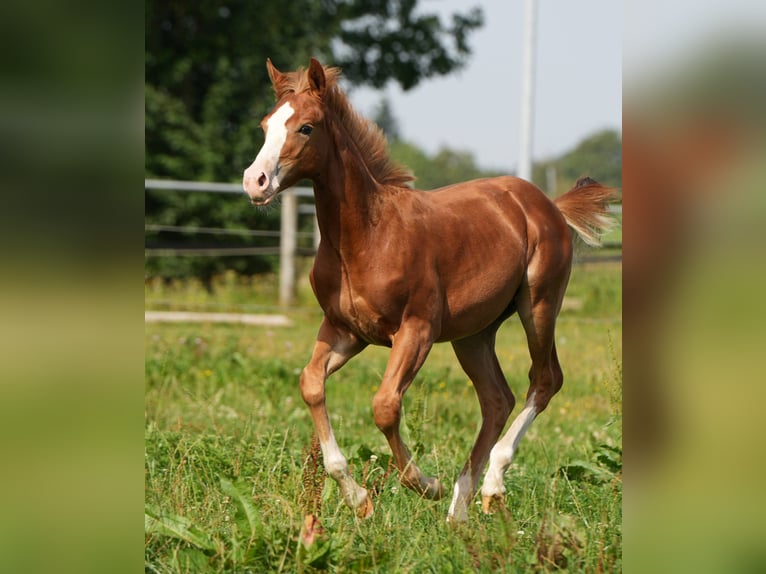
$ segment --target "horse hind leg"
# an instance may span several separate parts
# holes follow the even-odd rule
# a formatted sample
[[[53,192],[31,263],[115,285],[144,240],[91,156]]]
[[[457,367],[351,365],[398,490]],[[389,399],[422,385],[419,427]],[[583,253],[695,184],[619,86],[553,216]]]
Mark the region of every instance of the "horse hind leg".
[[[462,368],[472,381],[476,390],[482,413],[482,423],[477,437],[468,459],[455,483],[452,500],[447,517],[448,522],[465,522],[468,518],[468,507],[476,492],[480,477],[489,457],[490,450],[500,435],[515,404],[515,400],[499,364],[495,351],[495,338],[499,323],[472,337],[452,342],[453,348]]]
[[[503,475],[511,463],[520,441],[534,420],[547,406],[551,398],[563,385],[563,375],[557,356],[554,339],[555,324],[566,284],[564,281],[543,294],[535,293],[526,283],[521,289],[517,297],[518,312],[526,334],[532,364],[529,374],[530,385],[524,407],[505,434],[492,449],[488,469],[481,489],[483,510],[487,513],[491,512],[491,507],[497,503],[503,504],[505,492],[503,481]]]

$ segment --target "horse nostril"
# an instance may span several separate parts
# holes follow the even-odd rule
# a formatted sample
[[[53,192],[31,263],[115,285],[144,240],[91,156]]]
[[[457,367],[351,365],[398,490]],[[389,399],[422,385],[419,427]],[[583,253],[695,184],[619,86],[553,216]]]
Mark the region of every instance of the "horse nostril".
[[[258,179],[258,186],[262,188],[265,187],[265,186],[267,182],[267,178],[265,174],[261,173]]]

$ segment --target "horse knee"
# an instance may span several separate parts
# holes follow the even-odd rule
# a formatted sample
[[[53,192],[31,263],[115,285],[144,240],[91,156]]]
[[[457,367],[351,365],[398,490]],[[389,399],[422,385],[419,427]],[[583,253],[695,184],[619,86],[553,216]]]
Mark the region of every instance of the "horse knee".
[[[301,395],[304,401],[309,407],[319,405],[323,403],[325,399],[325,389],[323,377],[318,377],[307,367],[301,372],[300,383],[300,389]]]
[[[387,436],[394,429],[398,426],[400,418],[401,404],[399,397],[394,394],[384,394],[379,391],[373,399],[373,411],[374,421],[377,427]]]

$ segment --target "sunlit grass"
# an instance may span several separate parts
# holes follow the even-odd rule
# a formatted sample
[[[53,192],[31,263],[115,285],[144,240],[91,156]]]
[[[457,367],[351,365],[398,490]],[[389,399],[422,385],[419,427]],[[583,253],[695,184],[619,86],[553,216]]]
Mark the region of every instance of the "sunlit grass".
[[[609,458],[609,447],[621,454],[621,369],[620,266],[575,267],[569,293],[583,302],[561,313],[556,341],[565,375],[565,386],[530,428],[505,479],[509,511],[486,517],[475,507],[468,526],[455,528],[445,522],[449,500],[425,501],[400,486],[391,472],[375,496],[375,516],[359,522],[342,503],[331,479],[325,484],[319,518],[325,531],[308,549],[299,542],[304,510],[302,477],[313,426],[298,389],[299,373],[310,355],[321,314],[307,304],[289,313],[293,325],[282,328],[200,324],[146,326],[146,494],[147,508],[146,563],[148,571],[236,572],[295,571],[407,572],[526,571],[534,566],[544,570],[566,561],[569,571],[618,571],[621,563],[621,472]],[[424,471],[448,484],[457,476],[474,440],[481,419],[474,391],[448,345],[437,345],[405,398],[403,432]],[[372,422],[371,401],[386,365],[388,349],[369,348],[328,380],[328,407],[336,435],[357,479],[369,485],[384,476],[389,453],[385,440]],[[529,362],[524,334],[516,318],[511,318],[498,334],[497,353],[518,403],[525,397]],[[225,301],[244,301],[241,282],[232,281],[216,295]],[[190,300],[216,299],[194,285],[175,287],[190,294]],[[254,515],[248,515],[246,503],[251,500]],[[147,292],[147,307],[154,296]]]

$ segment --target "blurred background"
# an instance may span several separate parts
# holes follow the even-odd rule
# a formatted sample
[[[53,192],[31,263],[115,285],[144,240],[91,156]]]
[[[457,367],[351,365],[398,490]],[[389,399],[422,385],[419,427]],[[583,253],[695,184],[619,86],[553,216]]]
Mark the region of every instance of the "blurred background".
[[[531,180],[552,197],[565,192],[584,174],[610,186],[622,189],[621,5],[591,0],[579,3],[415,1],[236,1],[220,2],[146,2],[145,91],[145,305],[148,316],[169,318],[171,313],[196,311],[203,326],[186,326],[188,338],[222,348],[209,334],[210,313],[280,315],[314,333],[320,316],[307,280],[314,244],[310,189],[296,199],[285,191],[269,209],[253,209],[241,189],[242,170],[250,164],[263,143],[260,121],[275,103],[265,64],[267,57],[283,72],[307,66],[311,56],[343,70],[343,85],[355,107],[384,130],[392,157],[414,172],[416,187],[427,190],[480,177],[514,173]],[[620,289],[621,231],[618,225],[601,251],[577,251],[577,263],[598,260],[599,270],[577,268],[562,321],[580,321],[617,338],[607,345],[584,336],[578,342],[612,356],[617,398],[621,393]],[[172,375],[179,361],[163,350],[166,340],[174,350],[179,339],[161,325],[146,324],[146,451],[158,440],[149,430],[192,429],[194,415],[175,408],[188,392],[188,372]],[[285,354],[278,346],[267,361],[251,351],[269,347],[271,329],[254,327],[247,333],[225,331],[245,344],[243,362],[253,365],[256,373]],[[608,523],[617,529],[602,546],[591,544],[592,564],[621,564],[620,514],[611,513]],[[175,553],[147,521],[146,569],[165,569]],[[150,476],[147,480],[147,505],[167,506],[169,497]],[[294,394],[300,369],[291,366],[283,382]],[[615,423],[614,452],[621,455],[619,414],[613,414]],[[604,497],[619,506],[618,485]],[[296,346],[312,342],[313,335],[292,338]],[[576,354],[591,374],[600,367]],[[173,380],[180,381],[181,395],[168,394]],[[196,524],[201,530],[218,528],[200,521]],[[226,435],[225,426],[208,430]],[[282,289],[287,277],[291,283],[286,295]],[[224,374],[228,385],[238,377]]]
[[[264,64],[268,57],[284,72],[306,66],[311,56],[343,69],[343,84],[356,108],[385,130],[393,157],[415,172],[417,188],[428,189],[484,176],[518,173],[526,8],[523,3],[459,2],[312,2],[227,2],[191,3],[170,1],[146,3],[146,87],[145,178],[152,179],[237,183],[263,143],[259,122],[275,102]],[[536,48],[531,149],[531,178],[553,196],[564,192],[584,174],[617,188],[621,180],[621,5],[592,1],[562,7],[542,2],[536,12]],[[229,194],[146,188],[146,275],[148,280],[196,278],[210,290],[216,277],[228,271],[250,276],[278,272],[279,210],[256,210],[247,204],[235,185]],[[311,256],[310,221],[303,218],[298,247]]]
[[[275,226],[276,213],[259,213],[233,194],[231,206],[212,206],[203,192],[183,198],[145,191],[143,203],[135,191],[141,164],[146,178],[235,182],[260,145],[256,123],[272,104],[263,62],[268,55],[283,70],[306,64],[309,54],[344,67],[353,102],[387,128],[392,145],[414,150],[400,159],[416,171],[420,188],[442,184],[415,160],[422,155],[437,176],[456,165],[460,175],[516,170],[520,101],[498,110],[493,91],[509,102],[518,97],[522,64],[522,2],[514,2],[507,22],[496,3],[413,2],[363,2],[145,3],[144,8],[83,2],[76,11],[62,3],[9,1],[0,6],[3,81],[0,87],[3,249],[0,414],[5,461],[0,483],[4,512],[0,552],[8,571],[129,571],[141,569],[143,483],[143,312],[147,278],[214,277],[231,269],[236,258],[176,262],[144,257],[155,241],[200,241],[146,229],[146,225],[212,225],[237,229]],[[533,153],[535,182],[546,190],[563,191],[571,169],[628,189],[623,272],[625,336],[625,564],[634,572],[760,572],[764,570],[763,418],[765,253],[764,142],[766,67],[764,2],[741,0],[588,2],[572,8],[541,0],[538,7],[538,73]],[[609,95],[576,126],[587,102],[623,84],[623,112]],[[442,110],[438,99],[460,86],[471,93]],[[254,269],[233,266],[235,274],[274,273],[274,258]],[[593,166],[580,157],[567,169],[566,156],[579,151],[599,158]],[[543,88],[545,76],[568,78],[563,84]],[[569,124],[560,137],[544,135],[561,125]],[[606,166],[620,165],[623,184]],[[389,43],[388,58],[372,47]],[[602,59],[624,51],[622,63]],[[427,106],[407,107],[423,95]],[[456,131],[459,123],[485,128]]]
[[[624,417],[626,495],[624,506],[625,560],[639,571],[757,572],[766,569],[764,507],[762,443],[763,425],[764,372],[760,358],[764,344],[766,269],[764,256],[766,117],[766,5],[759,1],[701,2],[627,2],[624,54],[623,180],[626,216],[623,277],[625,366]]]

